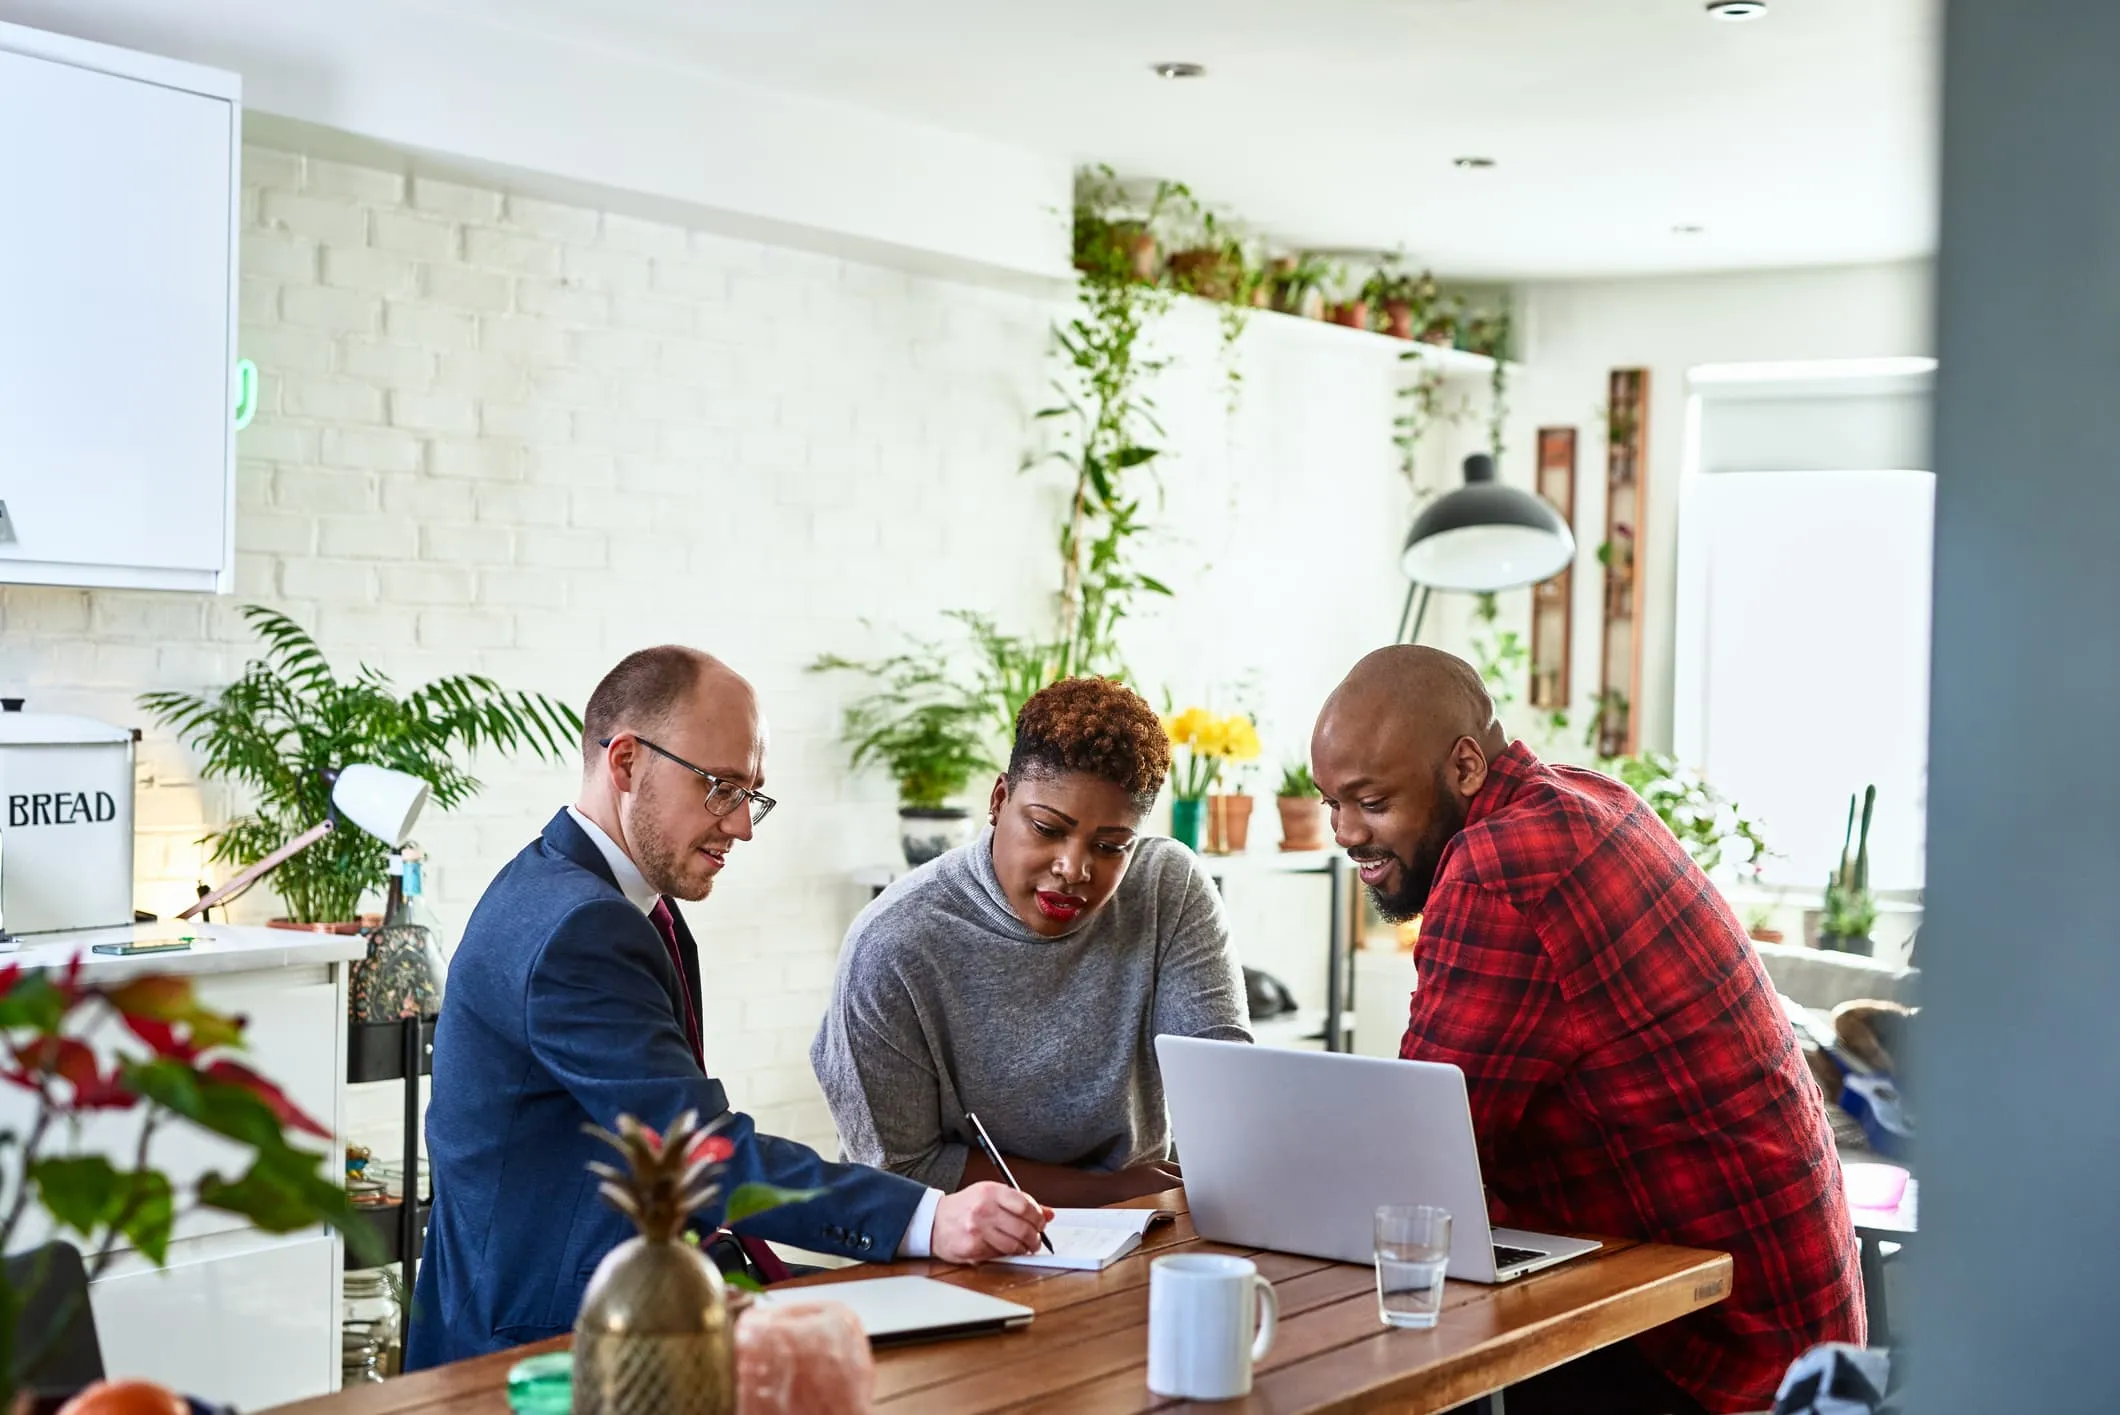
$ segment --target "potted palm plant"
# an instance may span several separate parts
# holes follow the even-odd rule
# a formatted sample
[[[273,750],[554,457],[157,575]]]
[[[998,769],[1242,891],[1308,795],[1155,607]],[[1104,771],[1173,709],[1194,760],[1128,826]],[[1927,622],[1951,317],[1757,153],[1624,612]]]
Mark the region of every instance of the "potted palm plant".
[[[558,761],[579,748],[581,721],[573,708],[539,694],[511,691],[480,675],[456,675],[436,680],[401,697],[388,676],[364,664],[351,678],[339,678],[312,637],[294,620],[263,606],[249,605],[241,613],[266,643],[264,656],[250,662],[236,682],[211,695],[162,691],[141,697],[143,708],[203,756],[203,775],[236,783],[252,793],[252,810],[207,836],[211,861],[247,867],[330,816],[332,783],[339,769],[358,762],[388,767],[426,780],[438,805],[450,809],[474,796],[481,784],[456,759],[459,752],[484,748]],[[287,907],[288,924],[356,932],[360,901],[389,882],[389,852],[384,843],[361,831],[340,829],[279,866],[271,881]]]
[[[1325,849],[1325,818],[1319,791],[1307,763],[1299,761],[1288,765],[1284,770],[1276,802],[1282,825],[1281,851],[1314,851]]]
[[[956,680],[940,644],[914,639],[906,651],[876,661],[858,661],[828,654],[811,665],[811,671],[851,671],[870,677],[876,688],[845,707],[842,738],[850,745],[850,764],[858,769],[873,764],[884,766],[898,784],[900,804],[901,844],[908,865],[919,866],[964,842],[970,835],[970,812],[951,802],[962,797],[974,772],[999,765],[989,743],[996,712],[991,697]]]

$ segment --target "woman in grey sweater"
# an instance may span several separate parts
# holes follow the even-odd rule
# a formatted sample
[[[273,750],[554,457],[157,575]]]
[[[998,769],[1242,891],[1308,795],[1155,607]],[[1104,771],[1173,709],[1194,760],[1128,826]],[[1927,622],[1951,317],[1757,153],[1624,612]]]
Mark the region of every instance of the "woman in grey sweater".
[[[1170,744],[1156,715],[1136,693],[1108,679],[1064,679],[1029,699],[1019,715],[1009,768],[992,789],[989,827],[979,838],[898,880],[853,923],[842,952],[833,1001],[810,1052],[849,1159],[883,1167],[947,1190],[1001,1175],[979,1150],[964,1117],[974,1111],[1024,1188],[1046,1204],[1092,1206],[1175,1186],[1165,1102],[1152,1039],[1162,1033],[1249,1041],[1243,987],[1218,896],[1196,856],[1179,842],[1138,833],[1170,767]]]

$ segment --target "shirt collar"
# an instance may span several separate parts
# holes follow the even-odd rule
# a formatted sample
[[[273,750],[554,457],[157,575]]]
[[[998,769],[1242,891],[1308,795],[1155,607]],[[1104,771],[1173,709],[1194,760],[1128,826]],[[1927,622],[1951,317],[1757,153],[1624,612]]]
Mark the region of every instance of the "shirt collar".
[[[602,856],[624,896],[645,914],[651,913],[659,898],[658,894],[647,882],[625,851],[591,819],[571,805],[566,808],[569,816],[584,833]]]
[[[1516,740],[1489,763],[1487,778],[1468,806],[1465,825],[1469,828],[1508,803],[1523,785],[1546,770],[1543,764],[1521,740]]]

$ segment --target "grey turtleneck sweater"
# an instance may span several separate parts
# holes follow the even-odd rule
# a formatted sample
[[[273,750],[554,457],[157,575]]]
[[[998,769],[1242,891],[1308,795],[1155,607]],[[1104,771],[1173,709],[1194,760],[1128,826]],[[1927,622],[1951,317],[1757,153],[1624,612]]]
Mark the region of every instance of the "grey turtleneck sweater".
[[[962,1117],[973,1110],[1003,1153],[1078,1167],[1112,1171],[1164,1156],[1170,1143],[1165,1099],[1152,1039],[1164,1033],[1248,1041],[1244,986],[1231,953],[1220,899],[1198,859],[1185,846],[1160,836],[1140,839],[1123,881],[1105,907],[1059,939],[1035,935],[1015,915],[993,869],[990,832],[896,881],[856,919],[845,940],[832,1003],[811,1049],[812,1064],[833,1112],[847,1159],[886,1168],[948,1191],[960,1183],[971,1139]]]

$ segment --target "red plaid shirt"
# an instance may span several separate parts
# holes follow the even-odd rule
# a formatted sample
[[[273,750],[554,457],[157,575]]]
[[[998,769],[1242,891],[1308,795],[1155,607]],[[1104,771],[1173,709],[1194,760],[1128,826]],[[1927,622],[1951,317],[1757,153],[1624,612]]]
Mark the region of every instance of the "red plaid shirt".
[[[1416,957],[1419,979],[1401,1057],[1458,1065],[1466,1075],[1492,1218],[1498,1225],[1621,1236],[1726,1251],[1735,1259],[1729,1299],[1635,1339],[1646,1355],[1710,1411],[1765,1410],[1792,1359],[1816,1342],[1866,1339],[1857,1243],[1819,1094],[1765,972],[1731,910],[1651,810],[1626,786],[1590,771],[1544,765],[1519,742],[1495,759],[1462,831],[1445,850],[1422,919]]]

